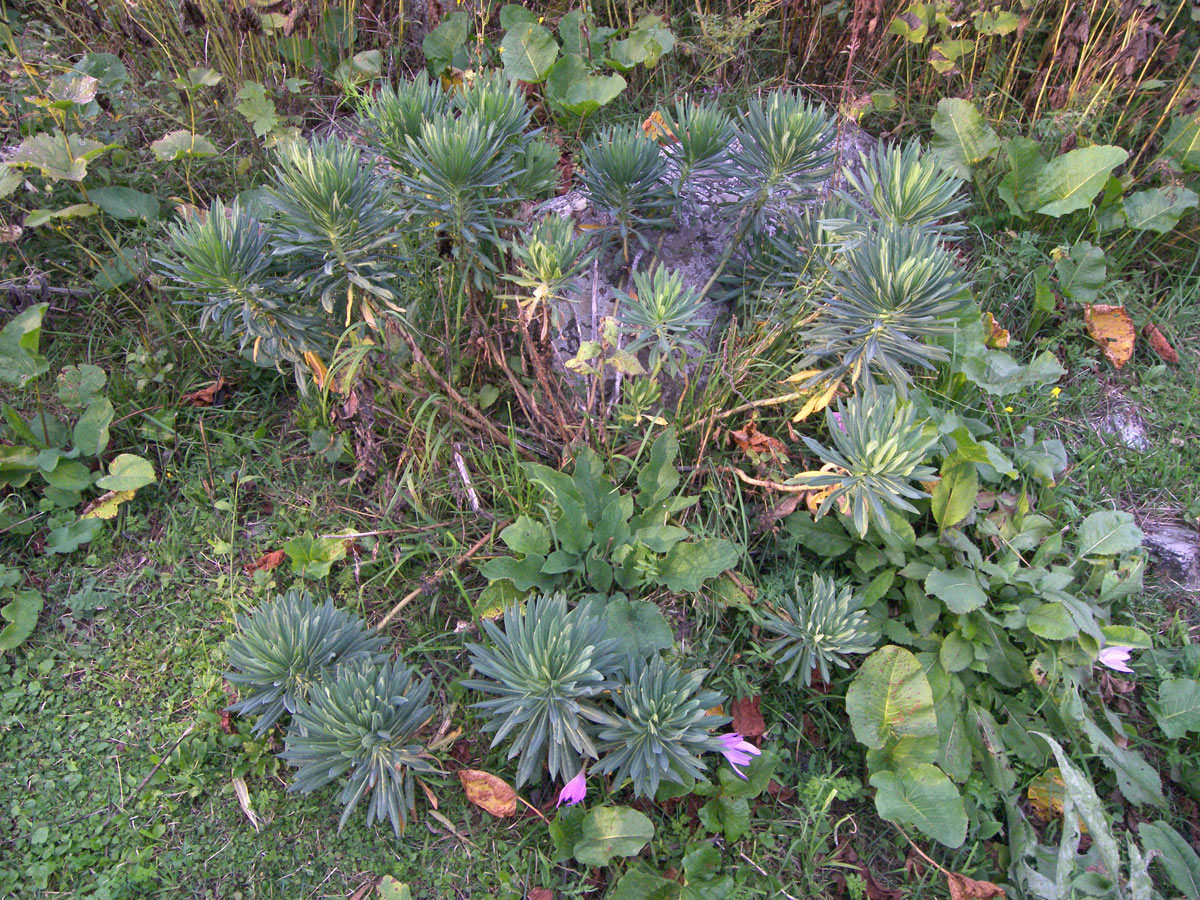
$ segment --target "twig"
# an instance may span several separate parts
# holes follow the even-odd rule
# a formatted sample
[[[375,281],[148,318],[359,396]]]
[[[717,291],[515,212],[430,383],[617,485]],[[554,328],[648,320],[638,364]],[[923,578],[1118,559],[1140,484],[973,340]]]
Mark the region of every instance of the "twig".
[[[719,472],[727,472],[735,475],[743,482],[754,486],[761,487],[786,493],[808,493],[812,491],[811,486],[799,485],[791,485],[754,478],[737,468],[730,466],[714,466],[713,470]]]
[[[453,444],[452,449],[452,457],[467,494],[468,502],[473,512],[481,515],[481,504],[477,493],[474,488],[458,444]]]
[[[926,854],[907,834],[905,831],[893,822],[892,824],[908,842],[913,849],[924,859],[948,877],[953,874]]]
[[[448,570],[456,569],[472,557],[486,544],[492,539],[497,529],[506,526],[511,519],[493,526],[492,530],[482,537],[463,554],[451,562],[440,567],[431,578],[426,581],[403,597],[376,626],[376,631],[382,631],[391,620],[397,615],[410,603],[443,577]]]
[[[681,430],[684,434],[700,426],[725,419],[738,414],[756,409],[791,402],[803,398],[806,394],[802,392],[794,392],[784,395],[748,402],[739,406],[719,413],[715,413],[704,419],[696,420]]]

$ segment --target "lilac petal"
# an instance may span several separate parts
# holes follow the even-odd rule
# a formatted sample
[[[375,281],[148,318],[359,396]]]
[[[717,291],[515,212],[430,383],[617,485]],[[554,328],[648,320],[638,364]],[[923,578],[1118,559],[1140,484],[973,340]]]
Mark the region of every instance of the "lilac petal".
[[[575,777],[565,784],[559,795],[556,808],[562,804],[573,805],[585,799],[587,789],[586,784],[586,770],[582,769]]]
[[[1127,664],[1133,648],[1118,645],[1104,648],[1100,651],[1097,658],[1101,664],[1115,671],[1132,674],[1133,670]]]

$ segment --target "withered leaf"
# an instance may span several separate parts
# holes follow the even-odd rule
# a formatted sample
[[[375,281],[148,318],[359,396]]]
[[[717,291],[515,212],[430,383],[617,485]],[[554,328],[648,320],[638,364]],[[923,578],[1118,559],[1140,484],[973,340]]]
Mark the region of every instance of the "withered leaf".
[[[269,571],[280,565],[286,557],[286,552],[282,549],[278,549],[264,554],[252,562],[245,565],[244,570],[247,575],[251,575],[256,571],[262,570]]]
[[[993,898],[1001,898],[1006,896],[1005,889],[991,882],[974,880],[958,873],[950,872],[947,876],[951,900],[993,900]]]
[[[181,402],[187,405],[198,407],[208,406],[212,405],[218,392],[229,384],[223,377],[219,376],[217,380],[211,384],[196,391],[183,395]]]
[[[1177,352],[1158,328],[1152,323],[1147,323],[1142,330],[1142,334],[1156,354],[1167,363],[1179,364],[1179,356]]]
[[[464,769],[457,772],[468,800],[492,815],[502,819],[516,814],[517,803],[516,793],[512,787],[495,775],[480,770]]]
[[[1084,319],[1088,333],[1100,346],[1105,356],[1115,368],[1119,369],[1132,357],[1136,332],[1133,323],[1124,307],[1100,304],[1090,304],[1085,307]]]
[[[735,700],[731,703],[732,729],[746,738],[760,737],[765,731],[765,722],[760,710],[760,697],[743,697]]]

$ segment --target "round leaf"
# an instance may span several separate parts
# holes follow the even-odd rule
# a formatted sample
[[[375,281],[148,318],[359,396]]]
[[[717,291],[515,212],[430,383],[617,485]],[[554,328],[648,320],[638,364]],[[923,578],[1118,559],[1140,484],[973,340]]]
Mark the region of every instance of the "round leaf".
[[[600,807],[589,812],[583,822],[582,836],[574,848],[574,856],[580,862],[586,865],[599,867],[606,866],[614,856],[629,857],[638,854],[653,838],[654,828],[650,819],[641,813],[625,807]]]
[[[919,737],[937,734],[937,721],[930,684],[917,658],[909,651],[894,645],[888,645],[873,653],[860,668],[847,692],[846,707],[855,736],[860,742],[873,749],[882,749],[890,738]]]
[[[156,198],[148,194],[127,187],[111,186],[92,189],[89,193],[89,199],[104,212],[116,218],[126,220],[143,220],[150,223],[158,218],[159,203]]]
[[[109,467],[109,474],[99,479],[96,484],[102,489],[112,491],[134,491],[156,481],[154,469],[151,463],[141,457],[130,454],[121,454],[114,459]]]
[[[535,22],[524,22],[518,24],[506,33],[501,43],[500,49],[505,73],[509,78],[529,83],[539,83],[546,78],[559,53],[558,44],[550,31]]]
[[[0,610],[0,614],[7,623],[0,632],[0,651],[7,651],[20,645],[34,630],[44,602],[41,594],[32,590],[22,590],[14,593],[13,599]]]
[[[946,775],[933,765],[924,763],[906,769],[900,773],[890,771],[878,772],[871,777],[870,784],[877,789],[876,806],[881,817],[902,825],[914,825],[925,834],[951,848],[959,847],[966,838],[967,819],[962,799],[958,791]]]

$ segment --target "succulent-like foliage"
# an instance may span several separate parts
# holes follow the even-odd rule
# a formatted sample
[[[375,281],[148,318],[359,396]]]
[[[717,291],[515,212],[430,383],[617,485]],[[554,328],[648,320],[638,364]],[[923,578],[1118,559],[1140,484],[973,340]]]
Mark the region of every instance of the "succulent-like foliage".
[[[845,668],[849,666],[846,655],[871,653],[878,641],[878,635],[849,585],[839,589],[835,581],[813,574],[810,593],[806,595],[804,586],[798,577],[792,590],[785,590],[777,600],[778,612],[767,613],[762,628],[779,637],[771,647],[775,666],[784,667],[782,680],[790,681],[798,671],[802,673],[805,685],[811,684],[813,672],[818,671],[823,681],[830,681],[830,664]]]
[[[165,253],[154,261],[169,289],[183,293],[186,303],[200,307],[200,327],[215,325],[226,339],[237,335],[241,351],[258,365],[277,366],[284,362],[297,363],[305,351],[322,345],[322,321],[297,309],[282,287],[282,274],[271,254],[269,235],[265,227],[236,201],[228,208],[219,200],[214,200],[206,216],[194,215],[168,226],[168,245]]]
[[[666,160],[660,155],[657,144],[636,127],[623,126],[605,129],[584,143],[581,149],[581,178],[584,190],[594,206],[611,214],[628,258],[628,241],[631,234],[648,250],[649,244],[644,233],[649,229],[669,226],[675,201],[667,181],[668,169]]]
[[[637,337],[627,348],[632,353],[648,347],[651,370],[657,372],[664,364],[672,374],[678,375],[682,368],[682,356],[687,347],[702,352],[705,346],[692,336],[696,330],[708,324],[702,316],[702,301],[695,289],[683,287],[682,274],[659,265],[651,274],[636,270],[633,276],[635,291],[632,295],[619,291],[620,317],[625,327]]]
[[[834,158],[835,119],[822,107],[808,104],[793,91],[778,91],[750,103],[738,132],[739,150],[734,156],[737,177],[743,184],[748,201],[756,215],[768,200],[794,201],[808,195],[814,186],[829,174]]]
[[[935,362],[949,358],[946,350],[926,340],[953,332],[957,326],[957,315],[969,300],[969,292],[951,256],[939,247],[936,237],[909,227],[873,233],[829,263],[830,291],[818,319],[805,335],[810,352],[800,364],[801,368],[833,361],[833,367],[826,370],[826,376],[871,382],[881,373],[902,392],[911,381],[910,367],[932,369]]]
[[[660,113],[670,134],[663,150],[678,167],[677,185],[685,185],[689,178],[698,174],[709,176],[723,173],[728,165],[730,146],[737,134],[731,119],[714,104],[708,101],[694,102],[679,100],[674,106],[674,110]]]
[[[299,141],[286,144],[280,152],[269,192],[271,205],[277,212],[275,252],[290,265],[297,287],[307,295],[318,299],[326,312],[344,313],[345,324],[350,325],[354,290],[391,303],[396,299],[395,286],[403,271],[397,249],[404,217],[397,209],[387,183],[362,164],[359,150],[342,141],[331,139],[305,144]]]
[[[595,253],[588,250],[589,238],[585,235],[576,235],[574,222],[570,219],[551,214],[517,234],[512,246],[515,274],[508,276],[508,280],[530,291],[530,295],[522,300],[523,305],[531,305],[559,296],[566,284],[589,264]]]
[[[860,168],[846,167],[844,173],[848,188],[837,191],[837,197],[852,214],[852,218],[831,220],[826,223],[842,236],[862,236],[873,222],[881,229],[908,227],[934,234],[942,240],[954,239],[964,226],[958,219],[968,205],[959,192],[963,183],[945,170],[933,154],[922,153],[920,142],[912,141],[903,148],[879,146],[869,154],[860,153]]]
[[[720,693],[703,690],[704,670],[686,672],[655,655],[648,663],[634,662],[630,676],[612,698],[620,713],[616,722],[602,729],[600,733],[602,756],[592,771],[615,774],[616,786],[629,779],[637,797],[653,798],[661,782],[685,783],[686,779],[702,777],[704,765],[698,757],[704,752],[719,751],[722,745],[711,732],[730,721],[727,717],[711,715],[706,711],[723,703],[725,698]]]
[[[255,734],[263,734],[274,725],[285,712],[294,714],[299,704],[321,679],[330,677],[340,665],[358,660],[379,661],[385,641],[369,629],[356,616],[336,608],[330,599],[318,607],[307,592],[289,589],[284,595],[259,605],[249,615],[237,617],[238,633],[227,642],[227,653],[232,670],[225,677],[239,689],[239,700],[230,707],[231,711],[259,717],[253,729]]]
[[[345,806],[338,825],[343,828],[355,806],[364,796],[368,796],[368,825],[387,816],[397,836],[403,831],[409,812],[414,809],[413,773],[434,772],[434,766],[421,756],[425,750],[416,740],[417,731],[433,716],[434,708],[426,703],[431,689],[431,679],[418,681],[412,670],[400,663],[358,660],[339,667],[335,678],[317,683],[295,711],[282,758],[299,769],[290,789],[308,793],[344,776],[348,779],[339,799]]]
[[[514,82],[510,81],[498,72],[478,76],[470,85],[466,85],[452,94],[452,103],[466,122],[474,121],[482,128],[490,127],[503,144],[515,144],[522,140],[530,123],[531,114],[524,95]]]
[[[821,224],[812,212],[806,209],[786,211],[773,221],[771,229],[751,230],[737,253],[721,273],[713,289],[713,298],[743,306],[756,299],[765,305],[748,318],[765,318],[774,324],[784,324],[801,312],[812,312],[805,302],[810,291],[804,289],[826,272],[823,253]]]
[[[581,759],[598,757],[593,735],[596,724],[611,722],[611,717],[597,706],[596,699],[616,685],[614,677],[623,660],[618,641],[607,637],[605,620],[581,606],[568,611],[564,594],[530,598],[523,612],[517,605],[505,610],[503,631],[487,619],[482,624],[493,646],[469,645],[473,666],[481,678],[464,682],[465,687],[495,696],[473,706],[489,716],[483,730],[494,733],[493,748],[508,737],[511,741],[508,758],[520,757],[515,781],[519,787],[547,764],[551,779],[570,779],[581,769]]]
[[[402,165],[409,138],[418,138],[423,122],[445,117],[449,104],[439,80],[431,80],[423,70],[414,80],[401,82],[396,88],[386,84],[373,96],[364,98],[358,105],[359,115],[368,141],[374,149],[395,165]]]
[[[885,505],[915,513],[916,509],[907,501],[929,496],[917,483],[936,477],[936,470],[922,463],[937,439],[936,431],[925,428],[925,420],[918,420],[914,406],[885,388],[867,388],[844,402],[839,401],[837,411],[826,409],[826,421],[832,447],[827,447],[808,437],[803,438],[809,448],[823,463],[837,467],[841,471],[805,473],[792,480],[816,488],[829,488],[816,514],[824,515],[834,503],[848,503],[856,530],[864,537],[872,520],[881,530],[889,530]]]
[[[558,164],[560,157],[560,151],[552,145],[539,138],[533,138],[524,142],[515,156],[514,161],[515,172],[509,183],[508,189],[512,202],[540,200],[553,193],[560,183]]]

